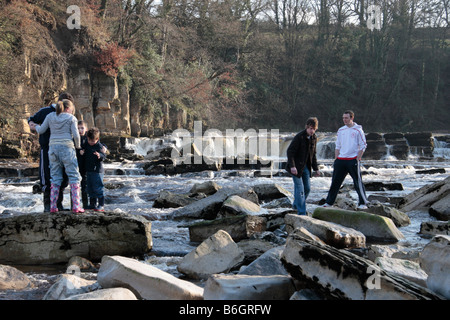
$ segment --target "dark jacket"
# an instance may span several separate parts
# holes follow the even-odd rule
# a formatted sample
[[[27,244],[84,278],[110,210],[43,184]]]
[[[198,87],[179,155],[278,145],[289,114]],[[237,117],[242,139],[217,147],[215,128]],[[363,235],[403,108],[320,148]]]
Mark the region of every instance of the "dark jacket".
[[[316,156],[316,152],[317,138],[315,134],[308,139],[308,136],[305,129],[297,134],[292,141],[287,151],[287,156],[288,160],[286,166],[286,171],[290,172],[291,167],[296,167],[298,172],[297,177],[301,177],[306,165],[308,169],[312,173],[311,169],[318,172],[318,165]]]
[[[35,114],[28,119],[28,122],[32,121],[38,125],[42,125],[47,115],[51,113],[56,111],[55,105],[53,103],[52,105],[42,108]],[[47,129],[44,133],[39,135],[39,142],[41,146],[42,147],[47,146],[49,145],[50,133],[50,129]]]
[[[91,172],[104,173],[103,161],[106,157],[106,155],[105,154],[101,152],[102,146],[103,145],[99,142],[92,146],[86,141],[86,143],[82,147],[85,151],[83,156],[84,158],[84,168],[87,172]],[[95,154],[94,156],[94,152],[98,152],[100,155],[100,160]]]

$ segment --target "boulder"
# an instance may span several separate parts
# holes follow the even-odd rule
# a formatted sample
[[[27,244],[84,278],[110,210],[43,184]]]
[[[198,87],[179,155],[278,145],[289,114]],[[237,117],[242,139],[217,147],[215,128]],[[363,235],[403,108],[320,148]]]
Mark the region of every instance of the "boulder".
[[[371,244],[367,252],[367,256],[369,260],[374,261],[379,257],[391,258],[400,259],[404,259],[408,260],[419,263],[419,255],[422,248],[419,246],[405,246],[397,244],[391,245],[381,245]]]
[[[197,201],[197,199],[189,197],[189,195],[181,194],[176,194],[166,190],[162,190],[159,194],[157,198],[155,200],[153,206],[155,208],[174,208],[183,207],[196,201]]]
[[[401,200],[397,206],[398,209],[406,212],[423,208],[428,208],[441,199],[447,196],[450,192],[450,176],[445,179],[431,184],[426,185],[419,189],[407,195]]]
[[[276,199],[287,197],[293,199],[293,195],[287,190],[277,184],[259,184],[261,185],[257,185],[253,186],[253,189],[256,193],[261,201],[270,201]]]
[[[245,275],[257,275],[261,276],[278,275],[289,275],[284,266],[281,262],[281,255],[284,249],[284,246],[280,246],[271,249],[267,251],[247,266],[241,268],[238,274]]]
[[[67,274],[61,274],[58,279],[49,289],[43,298],[43,300],[63,300],[73,295],[75,295],[90,292],[98,289],[98,283],[93,280],[89,280],[82,278],[77,275]]]
[[[108,289],[102,289],[87,293],[79,294],[71,296],[63,300],[137,300],[136,296],[135,296],[131,290],[124,288],[112,288]]]
[[[364,211],[386,217],[391,219],[397,227],[403,227],[408,225],[411,223],[410,219],[407,214],[397,209],[381,204],[375,204],[370,206],[367,210],[362,210]]]
[[[205,285],[204,292],[204,299],[207,300],[289,300],[290,296],[295,292],[295,286],[293,280],[290,276],[282,275],[261,276],[241,275],[223,275],[215,274],[208,278]]]
[[[420,264],[423,270],[428,274],[427,283],[428,288],[437,293],[445,297],[446,299],[450,299],[450,236],[442,235],[437,235],[425,246],[420,255]]]
[[[240,215],[260,215],[268,212],[266,209],[262,209],[259,205],[251,201],[245,199],[237,195],[232,195],[226,199],[223,203],[218,215],[218,217],[224,217]]]
[[[237,242],[244,239],[247,239],[255,233],[265,231],[266,229],[266,220],[264,217],[256,216],[240,215],[242,216],[236,216],[218,219],[210,221],[202,221],[194,223],[188,226],[189,231],[190,241],[195,242],[199,242],[203,241],[220,230],[224,230],[231,236],[233,240]]]
[[[186,255],[180,262],[177,268],[178,271],[194,279],[207,279],[212,274],[224,272],[229,272],[232,268],[241,264],[244,259],[244,253],[236,244],[228,233],[222,230],[220,230],[204,241],[195,249]]]
[[[5,265],[0,265],[0,290],[21,290],[33,287],[33,285],[29,278],[21,271],[13,267]]]
[[[352,211],[330,208],[323,208],[319,207],[314,210],[313,217],[322,220],[336,223],[359,231],[364,234],[368,241],[392,242],[396,242],[404,238],[403,234],[399,231],[391,219],[362,211]]]
[[[328,245],[319,244],[314,241],[291,234],[288,239],[281,260],[290,274],[296,279],[307,283],[308,288],[321,293],[327,298],[358,300],[406,300],[439,299],[441,298],[429,290],[403,278],[386,272],[369,260],[360,257],[345,250],[340,250]]]
[[[215,193],[220,189],[223,188],[216,183],[217,182],[211,181],[206,181],[206,182],[194,184],[190,191],[191,194],[197,194],[202,193],[207,195],[211,195]]]
[[[245,258],[244,259],[243,264],[249,264],[260,257],[262,255],[269,250],[275,247],[276,245],[268,241],[260,239],[244,239],[237,243],[238,246],[244,253]]]
[[[344,248],[365,247],[365,236],[359,231],[330,222],[317,219],[311,217],[291,214],[285,215],[286,231],[289,233],[293,232],[296,228],[300,228],[302,227],[316,236],[324,242],[338,248]]]
[[[368,191],[393,191],[400,190],[400,191],[404,190],[403,185],[400,183],[389,183],[374,181],[370,182],[364,183],[365,190]]]
[[[421,223],[420,231],[419,233],[423,236],[431,236],[429,237],[436,235],[445,235],[450,236],[450,221],[429,221],[425,222]]]
[[[437,219],[446,221],[450,220],[450,191],[448,194],[434,203],[430,206],[429,211],[430,215],[431,215],[437,218]]]
[[[244,187],[239,187],[237,188],[223,188],[218,191],[214,194],[178,209],[172,212],[168,217],[170,219],[177,220],[189,218],[192,219],[201,219],[212,220],[216,218],[219,211],[223,203],[229,196],[234,195],[239,195],[243,193],[247,193],[248,188]]]
[[[15,264],[44,264],[67,263],[72,256],[80,256],[93,261],[101,259],[104,255],[115,254],[130,256],[142,255],[149,252],[152,247],[151,223],[141,216],[108,212],[100,213],[88,213],[77,215],[70,212],[60,212],[55,214],[46,213],[26,214],[12,217],[0,218],[0,263]]]
[[[190,282],[179,279],[159,269],[134,259],[118,256],[104,256],[97,277],[98,281],[102,288],[109,288],[122,287],[130,289],[138,299],[153,300],[203,300],[203,289],[200,287]]]
[[[427,286],[426,282],[428,275],[423,271],[418,263],[412,261],[401,259],[381,257],[377,257],[374,262],[383,270],[387,272],[392,273],[405,278],[416,283],[421,286],[425,287]]]
[[[67,265],[68,265],[68,269],[73,270],[77,270],[87,272],[98,272],[98,268],[90,261],[82,257],[76,256],[70,258]]]

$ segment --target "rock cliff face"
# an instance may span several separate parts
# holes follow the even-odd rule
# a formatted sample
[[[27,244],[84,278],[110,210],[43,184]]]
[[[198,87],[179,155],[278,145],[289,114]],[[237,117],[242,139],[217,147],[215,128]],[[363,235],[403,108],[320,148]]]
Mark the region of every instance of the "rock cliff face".
[[[191,129],[185,111],[173,108],[169,105],[164,105],[164,115],[162,119],[156,119],[141,112],[142,108],[139,104],[131,102],[130,90],[126,85],[119,82],[116,78],[110,77],[98,72],[90,72],[83,68],[73,71],[72,75],[68,79],[68,84],[66,90],[72,94],[75,100],[77,109],[76,114],[77,118],[87,121],[89,127],[95,126],[99,128],[103,134],[119,136],[129,135],[137,137],[158,135],[163,132],[170,131],[180,128]]]

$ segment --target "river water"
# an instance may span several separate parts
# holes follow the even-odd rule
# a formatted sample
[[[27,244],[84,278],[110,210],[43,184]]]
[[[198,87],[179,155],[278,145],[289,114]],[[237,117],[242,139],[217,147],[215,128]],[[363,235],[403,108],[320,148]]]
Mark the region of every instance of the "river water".
[[[175,193],[188,193],[194,184],[210,180],[224,187],[276,183],[293,193],[292,178],[284,176],[255,176],[255,170],[243,170],[239,171],[229,170],[188,173],[171,176],[160,175],[154,176],[146,176],[142,168],[145,161],[126,162],[105,164],[106,172],[105,178],[106,192],[105,210],[141,215],[152,221],[153,251],[146,257],[145,261],[176,276],[181,276],[176,270],[177,262],[186,254],[196,247],[197,243],[190,243],[188,229],[182,226],[191,221],[173,221],[166,218],[174,209],[165,209],[153,208],[153,202],[161,190],[168,190]],[[368,191],[367,195],[382,195],[390,197],[398,197],[406,195],[425,185],[445,179],[450,171],[450,146],[444,143],[438,143],[434,151],[434,158],[425,160],[411,153],[408,160],[398,160],[388,154],[381,160],[362,160],[363,182],[402,183],[404,190],[392,191]],[[21,213],[43,212],[42,194],[33,194],[32,187],[35,181],[29,178],[12,177],[8,178],[0,178],[0,215],[9,216]],[[320,167],[324,176],[311,178],[311,194],[307,201],[308,212],[312,212],[317,206],[317,202],[326,197],[331,182],[332,160],[323,157],[323,148],[330,148],[327,144],[321,143],[318,151]],[[400,228],[406,239],[399,242],[400,245],[422,247],[429,241],[418,234],[421,222],[435,220],[427,211],[407,212],[412,222],[409,226]],[[136,139],[128,146],[140,153],[145,154],[172,139],[156,142],[144,139]],[[431,174],[417,174],[416,170],[437,169],[445,168],[445,173]],[[40,279],[46,271],[30,271],[30,276]],[[66,190],[65,206],[70,207],[68,192]],[[357,196],[352,187],[350,193],[356,203]],[[353,186],[349,175],[343,183]],[[321,141],[333,141],[332,137]]]

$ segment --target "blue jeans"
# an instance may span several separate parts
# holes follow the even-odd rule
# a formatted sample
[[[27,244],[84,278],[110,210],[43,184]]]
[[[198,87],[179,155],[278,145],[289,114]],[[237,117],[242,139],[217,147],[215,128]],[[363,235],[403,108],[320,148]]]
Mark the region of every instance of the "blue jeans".
[[[297,210],[299,215],[306,215],[306,200],[310,192],[310,178],[311,174],[307,167],[305,167],[302,174],[302,177],[300,178],[293,176],[294,186],[294,197],[293,208]]]
[[[104,197],[104,187],[103,180],[104,174],[95,172],[89,172],[88,170],[86,178],[87,186],[87,191],[89,198],[99,198]]]
[[[49,155],[50,170],[51,182],[56,185],[61,186],[63,179],[63,169],[65,169],[65,173],[67,174],[70,184],[75,183],[79,183],[81,179],[78,168],[78,161],[77,161],[75,148],[62,144],[52,144],[49,148],[48,157]]]

